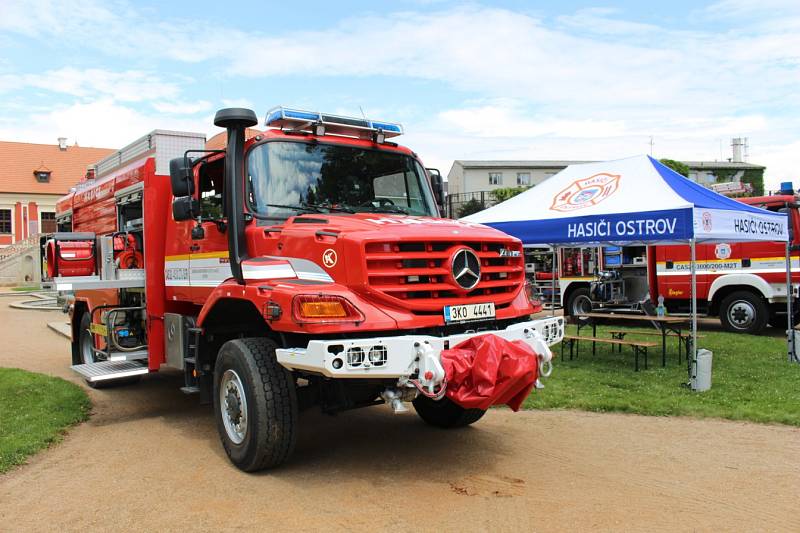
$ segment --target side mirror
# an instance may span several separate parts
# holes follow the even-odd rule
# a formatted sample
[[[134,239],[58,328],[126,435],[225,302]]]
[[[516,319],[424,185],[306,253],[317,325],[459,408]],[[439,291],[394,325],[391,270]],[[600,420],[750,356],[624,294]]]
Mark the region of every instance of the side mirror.
[[[443,179],[439,170],[434,168],[427,168],[430,177],[430,181],[434,196],[434,198],[441,211],[443,212],[444,200],[445,200],[444,185]]]
[[[174,197],[181,197],[192,196],[194,193],[194,182],[191,169],[191,161],[185,157],[179,157],[170,160],[170,175],[172,192]]]
[[[172,205],[173,219],[176,221],[183,221],[195,218],[195,213],[199,212],[199,201],[189,196],[183,196],[174,199]]]

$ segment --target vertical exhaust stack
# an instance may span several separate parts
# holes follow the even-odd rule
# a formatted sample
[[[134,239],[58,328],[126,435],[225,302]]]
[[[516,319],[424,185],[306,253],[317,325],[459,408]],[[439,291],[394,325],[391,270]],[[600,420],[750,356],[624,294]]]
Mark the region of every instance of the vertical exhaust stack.
[[[243,199],[244,195],[244,152],[245,132],[246,128],[257,125],[258,120],[253,110],[242,108],[226,108],[218,111],[215,116],[214,125],[227,129],[227,145],[225,161],[225,212],[228,222],[228,234],[230,265],[233,275],[239,284],[244,284],[241,264],[247,257],[244,229]]]

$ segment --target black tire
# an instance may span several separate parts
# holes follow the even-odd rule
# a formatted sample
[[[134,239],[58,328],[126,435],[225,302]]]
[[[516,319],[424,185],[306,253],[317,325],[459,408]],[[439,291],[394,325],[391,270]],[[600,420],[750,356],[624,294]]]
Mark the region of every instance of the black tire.
[[[438,401],[433,400],[420,394],[412,403],[417,413],[423,421],[433,426],[446,429],[464,427],[473,424],[483,417],[486,411],[479,409],[466,409],[453,402],[448,398],[444,398]]]
[[[87,312],[82,315],[79,328],[78,343],[78,354],[80,359],[79,363],[84,364],[90,364],[98,361],[91,349],[94,342],[93,336],[89,329],[91,322],[91,314]],[[91,388],[98,389],[102,389],[128,385],[136,383],[140,380],[140,376],[133,376],[120,379],[107,380],[96,382],[92,382],[86,379],[84,380],[85,384]]]
[[[298,417],[298,403],[294,379],[289,371],[278,364],[275,354],[276,344],[267,338],[246,338],[228,341],[220,348],[214,371],[214,392],[213,401],[218,430],[224,448],[232,463],[243,471],[252,472],[276,466],[282,463],[292,454],[296,441],[296,429]],[[244,426],[241,432],[236,432],[242,422]]]
[[[721,324],[725,330],[736,333],[759,334],[765,329],[768,318],[768,308],[764,299],[748,291],[736,291],[725,297],[721,302],[719,313]]]
[[[787,316],[785,312],[779,314],[772,311],[768,320],[768,324],[773,327],[777,329],[785,331],[788,326],[787,320]],[[800,313],[793,313],[795,317],[793,325],[796,326],[800,323]]]
[[[592,307],[589,288],[585,287],[581,287],[574,290],[569,294],[564,312],[565,315],[572,316],[592,312]]]

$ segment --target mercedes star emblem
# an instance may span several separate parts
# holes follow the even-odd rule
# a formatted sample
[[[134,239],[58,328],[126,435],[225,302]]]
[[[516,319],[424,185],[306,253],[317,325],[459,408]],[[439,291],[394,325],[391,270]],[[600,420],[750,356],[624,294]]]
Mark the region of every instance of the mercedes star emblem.
[[[471,290],[479,283],[481,276],[480,261],[476,254],[470,249],[462,248],[453,255],[451,263],[451,270],[453,279],[459,287],[465,290]]]

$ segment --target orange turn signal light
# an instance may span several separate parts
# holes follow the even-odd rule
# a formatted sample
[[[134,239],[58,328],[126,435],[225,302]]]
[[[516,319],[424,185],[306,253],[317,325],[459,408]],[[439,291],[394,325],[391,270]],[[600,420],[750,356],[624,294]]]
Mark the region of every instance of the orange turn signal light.
[[[337,301],[305,301],[300,303],[300,315],[305,318],[342,318],[348,315],[341,302]]]
[[[364,315],[346,299],[340,296],[319,294],[317,295],[299,295],[294,298],[293,305],[293,313],[295,321],[299,323],[310,322],[320,322],[318,323],[350,321],[359,322],[364,320]]]

